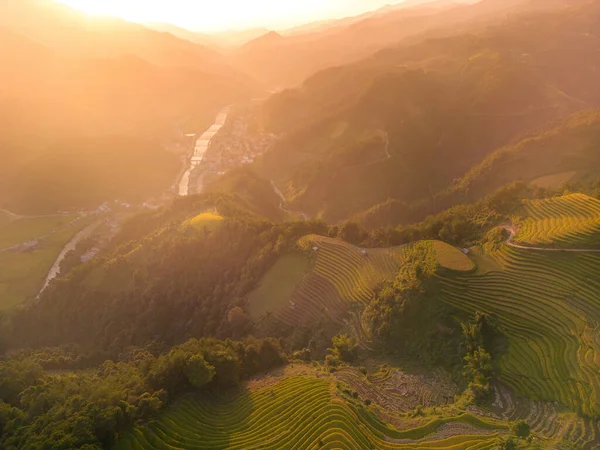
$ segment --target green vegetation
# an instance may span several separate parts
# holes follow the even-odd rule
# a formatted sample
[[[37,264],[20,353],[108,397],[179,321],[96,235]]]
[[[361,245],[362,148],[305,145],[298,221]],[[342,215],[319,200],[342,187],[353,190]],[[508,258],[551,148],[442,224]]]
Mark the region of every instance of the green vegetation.
[[[47,236],[54,232],[60,231],[68,227],[70,223],[76,219],[78,215],[72,214],[51,216],[43,217],[45,216],[31,218],[16,216],[0,213],[0,250],[12,247],[45,236]]]
[[[301,283],[285,301],[291,302],[278,312],[277,316],[280,320],[291,325],[300,324],[307,324],[324,316],[329,316],[339,321],[346,317],[353,304],[363,305],[367,304],[379,284],[394,274],[401,265],[403,252],[401,247],[385,249],[363,249],[337,239],[314,235],[308,235],[298,240],[298,246],[315,259],[312,265],[312,270],[303,278]]]
[[[521,219],[517,223],[519,231],[514,240],[516,243],[527,246],[538,246],[560,248],[573,248],[588,249],[599,248],[600,242],[600,200],[581,194],[572,194],[552,199],[536,200],[525,202]]]
[[[532,185],[540,188],[551,189],[558,189],[560,188],[570,181],[577,175],[577,171],[568,171],[551,175],[543,176],[532,181],[531,182]]]
[[[471,201],[476,199],[514,181],[524,181],[539,185],[540,177],[550,176],[550,180],[545,180],[554,185],[559,176],[575,173],[596,175],[600,163],[596,144],[600,131],[600,110],[593,109],[577,113],[558,123],[547,125],[545,130],[524,138],[513,144],[496,150],[457,181],[450,192],[451,197],[465,199]]]
[[[537,399],[560,402],[578,411],[597,416],[600,392],[595,367],[599,352],[596,322],[600,317],[600,307],[596,300],[598,287],[593,280],[597,280],[600,257],[595,254],[562,254],[531,251],[504,246],[492,254],[498,268],[487,273],[462,275],[447,273],[439,276],[441,299],[449,305],[470,314],[480,311],[498,316],[500,330],[508,342],[508,350],[499,356],[500,378],[520,394]]]
[[[0,6],[0,63],[11,70],[0,81],[0,111],[0,207],[29,214],[68,212],[61,216],[19,217],[0,209],[0,449],[19,450],[340,449],[490,449],[595,448],[600,445],[600,185],[598,58],[599,0],[440,2],[435,8],[403,10],[390,6],[364,19],[318,24],[307,33],[269,34],[223,56],[165,33],[110,18],[98,18],[95,28],[65,7],[24,0]],[[63,260],[64,274],[32,301],[57,254],[78,230],[101,217],[67,215],[118,200],[126,203],[159,202],[165,206],[124,218],[117,233],[107,240],[91,237]],[[203,194],[168,201],[195,134],[224,104],[232,104],[230,118],[212,142]],[[235,72],[242,67],[266,83],[255,97],[252,77]],[[101,242],[103,252],[82,265],[80,256]],[[264,90],[283,86],[264,100]],[[259,97],[240,106],[240,98]]]
[[[435,241],[433,245],[438,263],[442,267],[452,270],[461,271],[472,271],[475,267],[474,262],[462,251],[450,245],[440,241]]]
[[[272,386],[255,391],[244,392],[234,397],[208,397],[188,396],[151,425],[137,428],[132,432],[124,436],[115,449],[122,450],[175,448],[198,449],[335,449],[377,449],[489,448],[504,429],[505,425],[480,421],[468,415],[433,421],[427,425],[409,430],[400,431],[382,422],[363,406],[337,398],[332,394],[329,380],[305,376],[288,378]],[[473,435],[433,436],[429,441],[417,441],[433,433],[445,423],[467,423],[473,426]],[[402,443],[393,440],[407,440]]]
[[[241,167],[233,170],[217,178],[205,187],[204,192],[212,192],[234,194],[241,200],[246,208],[257,214],[274,221],[280,221],[284,216],[281,206],[281,200],[274,191],[270,181],[260,178],[252,169],[245,167]]]
[[[47,274],[66,244],[80,231],[98,218],[93,216],[82,218],[78,218],[72,214],[63,216],[30,218],[12,218],[0,223],[0,279],[0,310],[6,310],[35,298],[41,289]]]
[[[120,355],[119,361],[106,360],[95,368],[87,368],[91,357],[75,350],[55,349],[25,352],[0,361],[0,446],[7,450],[42,448],[64,449],[79,448],[94,450],[111,447],[122,432],[138,421],[146,420],[154,416],[178,395],[194,390],[218,390],[237,386],[240,380],[282,364],[284,360],[276,341],[251,339],[242,342],[192,339],[158,356],[145,349],[131,349],[125,354]],[[91,355],[94,360],[102,355]]]
[[[394,278],[381,284],[362,314],[362,319],[372,339],[378,344],[380,348],[398,356],[408,357],[428,366],[443,365],[452,369],[459,361],[457,338],[453,330],[450,311],[431,294],[431,281],[440,269],[433,241],[422,241],[407,246],[403,263]],[[444,338],[440,339],[442,330],[446,330]]]
[[[250,330],[252,323],[231,323],[228,317],[229,311],[242,304],[242,299],[255,289],[261,276],[269,270],[279,256],[291,248],[300,236],[313,232],[323,232],[325,227],[321,223],[303,222],[275,225],[259,218],[242,206],[236,197],[218,194],[181,199],[163,209],[145,212],[124,223],[122,229],[101,256],[87,262],[47,289],[37,304],[18,312],[13,319],[10,339],[13,345],[58,345],[72,342],[112,349],[124,348],[130,345],[144,345],[159,335],[162,343],[175,344],[186,338],[209,336],[242,336]],[[197,229],[185,223],[206,211],[216,209],[223,218],[213,230]],[[34,334],[19,324],[29,324],[39,331]]]
[[[354,340],[346,334],[342,334],[334,337],[332,340],[333,348],[328,349],[328,354],[325,360],[327,365],[334,368],[344,362],[348,363],[352,363],[356,361],[358,357],[358,346]]]
[[[511,430],[515,435],[516,436],[520,438],[527,438],[530,434],[530,427],[528,423],[522,420],[520,420],[511,425]]]
[[[185,222],[185,224],[188,224],[193,227],[200,231],[204,231],[205,230],[210,231],[219,226],[223,219],[222,216],[215,212],[206,212],[200,214]]]
[[[493,367],[492,356],[493,344],[496,322],[484,314],[476,313],[474,322],[463,323],[462,328],[466,349],[466,356],[464,357],[465,367],[464,376],[468,383],[468,389],[466,393],[472,399],[480,403],[487,399],[492,392],[492,385]]]
[[[336,320],[344,319],[356,308],[363,308],[369,304],[379,285],[394,276],[404,262],[404,247],[362,249],[341,240],[314,235],[310,235],[299,239],[298,245],[304,254],[293,253],[282,256],[271,270],[261,280],[259,287],[250,295],[247,304],[250,313],[257,319],[269,311],[285,323],[305,325],[326,314]],[[460,250],[442,242],[436,241],[431,243],[434,258],[440,266],[451,270],[464,271],[474,270],[475,266],[471,259]]]
[[[310,259],[305,255],[297,253],[292,253],[282,256],[261,280],[257,289],[248,297],[247,308],[253,318],[257,319],[269,312],[276,313],[290,302],[294,291],[304,279],[310,264]]]

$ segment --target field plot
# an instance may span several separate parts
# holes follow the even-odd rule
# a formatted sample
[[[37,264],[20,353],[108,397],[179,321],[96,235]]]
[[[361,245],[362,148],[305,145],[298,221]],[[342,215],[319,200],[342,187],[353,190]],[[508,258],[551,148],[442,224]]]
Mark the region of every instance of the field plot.
[[[211,230],[219,226],[223,220],[222,216],[215,212],[206,212],[186,221],[186,223],[197,229],[201,231],[207,230]]]
[[[439,241],[434,241],[433,245],[437,255],[438,263],[443,267],[451,270],[460,271],[470,271],[475,269],[475,263],[462,251],[446,243]]]
[[[498,383],[495,387],[495,399],[492,405],[491,410],[495,415],[507,421],[525,420],[531,427],[532,431],[554,442],[569,442],[577,448],[597,448],[600,441],[600,433],[597,422],[590,418],[578,416],[577,414],[561,412],[559,407],[555,403],[516,396],[510,389]]]
[[[531,184],[537,187],[545,188],[550,189],[558,189],[566,183],[570,181],[577,175],[577,171],[568,171],[552,175],[544,176],[539,178],[532,181]]]
[[[481,311],[497,315],[509,345],[508,351],[500,358],[501,373],[500,378],[520,395],[548,401],[558,401],[574,410],[590,415],[600,415],[600,328],[600,253],[541,252],[504,246],[493,255],[500,269],[483,274],[445,273],[439,277],[441,298],[449,304],[470,314]]]
[[[561,248],[586,249],[600,248],[600,200],[581,194],[572,194],[566,196],[550,199],[528,201],[524,203],[523,213],[524,219],[518,224],[519,231],[514,240],[517,244],[528,246],[535,246]]]
[[[271,387],[224,398],[198,398],[190,396],[184,399],[150,426],[137,428],[121,438],[115,450],[184,449],[188,450],[251,449],[273,450],[288,449],[352,449],[361,450],[373,448],[382,449],[487,449],[492,447],[497,437],[506,427],[502,424],[482,421],[467,414],[453,418],[437,419],[413,429],[400,431],[379,420],[367,409],[357,403],[350,403],[332,394],[333,386],[329,378],[324,379],[305,376],[288,378]],[[448,425],[468,425],[473,434],[464,434],[462,426],[457,428],[461,434],[452,433]]]
[[[261,281],[260,286],[249,296],[248,307],[253,317],[257,318],[268,311],[273,312],[280,320],[291,325],[302,325],[326,316],[341,321],[347,318],[352,303],[366,304],[372,297],[380,283],[395,278],[404,258],[404,251],[402,246],[390,248],[365,249],[352,245],[341,240],[314,235],[309,235],[300,239],[298,243],[304,254],[300,255],[287,255],[281,258],[272,269]],[[475,266],[474,262],[460,250],[442,242],[433,241],[432,245],[436,251],[440,265],[450,270],[464,272],[473,270]]]
[[[394,277],[403,259],[403,251],[401,247],[386,249],[362,249],[340,240],[313,235],[300,239],[299,245],[308,252],[312,252],[314,260],[312,268],[292,294],[288,303],[276,315],[283,321],[289,324],[304,324],[327,315],[337,320],[342,320],[347,316],[349,308],[353,302],[366,303],[370,299],[378,285],[383,281]]]
[[[454,402],[455,395],[459,394],[459,389],[443,371],[435,371],[426,375],[422,374],[409,374],[397,369],[391,369],[383,373],[368,376],[353,368],[342,368],[335,373],[334,378],[348,384],[351,388],[359,393],[362,399],[368,399],[389,411],[397,413],[405,413],[412,410],[419,405],[427,407],[450,404]]]
[[[0,218],[0,310],[8,309],[25,301],[34,298],[42,287],[45,277],[64,246],[70,241],[73,236],[90,223],[88,218],[78,219],[73,215],[32,218]]]
[[[76,219],[77,215],[63,215],[29,218],[22,218],[10,216],[0,212],[0,251],[30,241],[34,240],[40,237],[48,235],[63,229]]]
[[[294,291],[302,281],[310,264],[310,260],[307,256],[300,253],[293,253],[282,256],[274,266],[263,278],[259,286],[251,295],[248,300],[248,310],[253,318],[257,319],[269,312],[277,312],[284,306],[288,305]]]

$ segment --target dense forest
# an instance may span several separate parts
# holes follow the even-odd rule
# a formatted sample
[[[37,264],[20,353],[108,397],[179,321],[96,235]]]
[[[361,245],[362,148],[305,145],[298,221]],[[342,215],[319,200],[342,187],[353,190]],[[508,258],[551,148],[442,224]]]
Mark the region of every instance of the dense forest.
[[[121,349],[131,345],[144,345],[154,339],[173,345],[189,337],[213,336],[221,338],[242,336],[251,329],[251,323],[242,316],[231,323],[228,313],[239,306],[269,266],[302,235],[326,230],[326,226],[318,222],[300,222],[275,225],[245,209],[234,196],[206,195],[179,200],[166,210],[143,213],[127,222],[103,256],[77,268],[50,287],[35,305],[17,313],[12,320],[14,345],[57,345],[75,342],[107,349]],[[194,227],[187,220],[204,211],[216,208],[225,220],[216,228]],[[34,323],[38,332],[32,334],[27,331]]]
[[[134,423],[152,418],[176,398],[188,392],[198,392],[235,387],[243,380],[259,372],[279,366],[284,362],[279,345],[275,340],[248,339],[243,342],[208,339],[192,339],[161,354],[156,347],[136,348],[120,354],[118,359],[105,361],[96,366],[90,364],[99,357],[87,354],[76,348],[51,348],[23,353],[0,363],[0,443],[3,449],[45,448],[58,449],[77,448],[93,450],[111,447],[117,440],[120,432],[127,430]]]

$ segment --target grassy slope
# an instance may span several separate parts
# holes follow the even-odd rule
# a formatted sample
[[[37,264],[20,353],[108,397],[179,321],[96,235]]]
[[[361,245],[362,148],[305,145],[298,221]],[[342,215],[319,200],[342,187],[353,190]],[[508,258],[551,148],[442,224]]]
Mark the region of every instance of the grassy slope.
[[[475,263],[464,253],[460,250],[450,245],[440,241],[435,241],[433,244],[436,252],[439,264],[445,268],[456,271],[470,271],[475,269]]]
[[[310,259],[304,255],[297,253],[294,253],[285,255],[279,259],[273,267],[263,278],[259,286],[250,296],[248,302],[248,309],[252,317],[257,319],[269,312],[275,312],[288,305],[291,297],[294,291],[302,281],[310,264]]]
[[[401,432],[382,422],[360,404],[347,402],[333,395],[331,380],[309,376],[288,378],[272,386],[257,390],[246,391],[234,397],[216,398],[203,398],[187,397],[154,423],[146,427],[139,427],[123,437],[115,450],[154,449],[318,449],[357,449],[378,448],[382,449],[421,448],[473,449],[490,448],[498,434],[506,426],[500,423],[483,422],[469,415],[436,420]],[[467,423],[475,429],[474,435],[443,436],[433,437],[431,441],[411,442],[428,436],[445,423]]]
[[[554,189],[558,190],[566,183],[570,181],[577,175],[578,171],[567,171],[544,176],[538,178],[532,181],[531,184],[537,187],[549,189]]]
[[[92,218],[81,219],[69,225],[74,220],[75,216],[61,216],[59,217],[44,217],[33,219],[21,219],[9,221],[0,221],[0,247],[12,246],[44,236],[35,251],[17,252],[8,251],[0,253],[0,310],[8,309],[35,297],[42,286],[48,272],[65,245],[71,240],[73,236],[90,223]],[[57,231],[53,234],[48,234],[52,231]]]
[[[51,216],[34,218],[22,218],[17,220],[13,220],[5,214],[0,216],[0,250],[22,243],[64,228],[77,217],[74,215]]]

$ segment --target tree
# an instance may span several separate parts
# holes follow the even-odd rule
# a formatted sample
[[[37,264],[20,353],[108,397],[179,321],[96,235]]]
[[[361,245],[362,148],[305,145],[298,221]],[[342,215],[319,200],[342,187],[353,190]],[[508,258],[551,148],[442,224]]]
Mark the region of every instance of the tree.
[[[523,420],[520,420],[513,423],[510,428],[512,433],[516,436],[520,438],[527,438],[530,434],[530,426],[527,422]]]
[[[334,348],[329,350],[333,355],[338,357],[341,360],[347,362],[351,362],[355,361],[358,355],[357,351],[358,347],[352,338],[346,334],[342,334],[334,337],[332,341]]]
[[[248,318],[246,314],[242,308],[238,307],[233,307],[228,313],[228,321],[233,327],[237,329],[241,329],[245,327],[248,322]]]
[[[230,347],[212,352],[208,355],[206,355],[208,362],[216,369],[215,381],[219,387],[224,388],[231,387],[237,385],[240,379],[240,363],[234,351]]]
[[[514,438],[509,436],[510,437],[507,437],[499,438],[494,448],[494,450],[516,450],[518,447],[518,445]]]
[[[366,233],[357,223],[351,222],[345,222],[338,230],[338,238],[350,243],[357,245],[361,243],[363,239],[366,235]]]
[[[212,381],[216,372],[214,367],[206,362],[202,355],[193,355],[188,361],[185,367],[184,371],[190,384],[194,387],[200,388]]]

